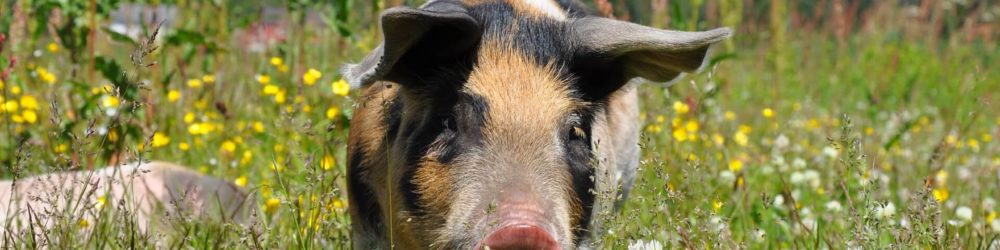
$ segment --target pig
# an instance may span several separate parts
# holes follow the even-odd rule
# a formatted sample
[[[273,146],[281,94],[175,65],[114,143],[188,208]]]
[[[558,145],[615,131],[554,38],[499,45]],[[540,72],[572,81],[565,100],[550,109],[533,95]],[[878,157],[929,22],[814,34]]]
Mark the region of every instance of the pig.
[[[144,163],[131,163],[101,169],[55,173],[19,179],[15,181],[8,180],[0,181],[0,218],[3,222],[0,234],[13,236],[25,233],[31,227],[36,235],[42,235],[58,223],[96,223],[95,215],[105,207],[124,209],[135,215],[136,229],[145,232],[153,226],[160,224],[165,215],[180,215],[223,222],[242,223],[248,220],[253,202],[245,191],[227,181],[207,176],[174,164],[156,161]]]
[[[580,2],[569,0],[435,0],[416,8],[398,7],[385,10],[380,17],[383,42],[359,62],[342,67],[342,77],[362,92],[351,121],[348,142],[348,167],[347,186],[355,249],[570,249],[595,247],[593,239],[601,232],[601,217],[617,209],[632,187],[639,162],[639,128],[637,90],[633,78],[668,83],[685,73],[701,69],[713,45],[731,36],[728,27],[702,32],[668,31],[596,16]]]

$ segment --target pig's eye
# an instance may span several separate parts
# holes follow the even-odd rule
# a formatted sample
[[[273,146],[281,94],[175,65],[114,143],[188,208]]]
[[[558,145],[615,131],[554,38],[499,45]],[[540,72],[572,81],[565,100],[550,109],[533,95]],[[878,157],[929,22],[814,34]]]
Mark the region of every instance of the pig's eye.
[[[454,117],[446,117],[442,119],[442,126],[443,126],[445,130],[452,131],[456,131],[458,127]]]
[[[583,139],[587,138],[587,133],[582,124],[582,118],[577,114],[573,114],[568,118],[567,122],[569,126],[569,138],[576,139]]]

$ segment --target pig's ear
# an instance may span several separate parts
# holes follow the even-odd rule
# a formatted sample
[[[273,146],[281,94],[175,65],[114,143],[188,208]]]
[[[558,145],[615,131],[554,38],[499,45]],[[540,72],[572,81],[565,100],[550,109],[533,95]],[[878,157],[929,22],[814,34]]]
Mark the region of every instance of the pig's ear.
[[[354,88],[363,87],[380,80],[401,81],[411,78],[418,78],[421,71],[438,63],[448,63],[465,54],[477,44],[481,33],[478,23],[468,13],[466,8],[459,3],[450,1],[436,1],[417,9],[402,7],[391,8],[381,13],[381,24],[384,41],[359,63],[345,65],[341,70],[343,77]]]
[[[573,40],[577,42],[577,54],[584,57],[597,59],[621,68],[626,80],[637,77],[641,77],[654,82],[668,82],[678,77],[681,73],[697,71],[703,64],[712,45],[728,38],[731,34],[731,30],[727,28],[721,28],[703,32],[688,32],[664,30],[606,18],[589,17],[574,20],[572,27]]]

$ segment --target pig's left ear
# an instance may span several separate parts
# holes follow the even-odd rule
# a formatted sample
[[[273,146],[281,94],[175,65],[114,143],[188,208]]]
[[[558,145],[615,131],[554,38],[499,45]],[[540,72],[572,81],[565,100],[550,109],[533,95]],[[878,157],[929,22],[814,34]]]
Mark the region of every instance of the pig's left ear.
[[[466,8],[458,2],[450,1],[434,1],[418,9],[403,7],[397,7],[386,10],[381,15],[381,26],[384,41],[359,63],[345,65],[341,70],[343,77],[354,88],[363,87],[380,80],[401,82],[416,78],[421,78],[421,74],[436,68],[440,68],[444,63],[451,63],[476,45],[480,36],[480,29],[478,24],[468,13]]]
[[[678,77],[681,73],[697,71],[703,64],[712,45],[728,38],[732,31],[728,28],[721,28],[703,32],[688,32],[664,30],[606,18],[589,17],[574,20],[572,26],[573,40],[577,42],[577,54],[582,57],[593,58],[614,64],[622,70],[627,81],[638,76],[654,82],[668,82]]]

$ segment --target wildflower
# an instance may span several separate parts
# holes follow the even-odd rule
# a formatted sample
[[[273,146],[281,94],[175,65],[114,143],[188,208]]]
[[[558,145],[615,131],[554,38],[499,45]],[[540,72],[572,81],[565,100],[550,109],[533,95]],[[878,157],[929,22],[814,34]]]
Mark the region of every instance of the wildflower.
[[[194,121],[195,117],[195,116],[192,112],[188,112],[184,115],[183,119],[185,123],[190,123]]]
[[[322,160],[321,162],[321,166],[324,170],[328,170],[332,169],[335,165],[335,160],[333,156],[331,155],[325,155]]]
[[[89,223],[88,220],[84,219],[80,219],[78,222],[78,226],[81,228],[85,228],[89,227]]]
[[[261,84],[266,85],[270,83],[271,82],[271,78],[267,75],[258,75],[255,77],[258,83],[259,82]]]
[[[265,212],[269,213],[273,213],[279,206],[281,202],[281,200],[277,198],[273,197],[270,198],[265,201]]]
[[[339,80],[332,83],[332,90],[334,94],[342,96],[347,96],[349,93],[350,89],[350,85],[343,79],[339,79]]]
[[[117,97],[108,95],[109,96],[104,96],[102,99],[102,103],[104,107],[111,108],[115,108],[119,106],[120,102],[120,101]]]
[[[893,203],[889,202],[883,205],[878,205],[875,210],[875,213],[876,217],[883,219],[887,219],[892,217],[894,216],[896,211],[894,210],[896,209]]]
[[[773,110],[770,108],[766,108],[762,110],[762,115],[767,118],[773,118],[775,114]]]
[[[948,176],[948,172],[943,169],[941,169],[935,173],[934,180],[937,185],[942,186],[946,185],[947,183]]]
[[[657,115],[656,117],[656,121],[657,123],[661,123],[665,122],[666,118],[664,115]]]
[[[170,140],[171,139],[164,134],[165,133],[159,132],[155,132],[153,136],[152,141],[151,143],[153,147],[161,147],[169,144]]]
[[[279,88],[276,86],[268,84],[269,85],[265,85],[264,89],[262,90],[262,94],[267,95],[273,95],[277,94],[281,92],[280,88]]]
[[[961,206],[956,209],[956,217],[961,220],[965,222],[971,222],[973,218],[973,211],[969,207]]]
[[[206,123],[193,123],[187,127],[190,134],[195,135],[202,135],[210,133],[214,131],[215,131],[215,126],[211,123]]]
[[[55,42],[50,42],[47,46],[47,50],[51,52],[52,53],[56,53],[59,51],[59,47],[58,44],[54,43]]]
[[[839,152],[835,148],[828,146],[826,148],[825,146],[822,152],[825,155],[831,158],[836,158]]]
[[[57,81],[57,77],[46,69],[46,68],[42,67],[38,67],[35,71],[35,72],[40,79],[45,82],[49,84],[53,84]],[[16,92],[13,89],[12,87],[12,91],[12,92]]]
[[[276,67],[283,65],[283,59],[279,57],[271,57],[269,61],[271,65],[275,66]]]
[[[698,122],[694,120],[691,120],[686,123],[685,124],[685,128],[688,132],[693,133],[697,132],[699,130],[699,126]]]
[[[245,176],[240,176],[234,180],[234,184],[239,187],[246,187],[248,183],[248,178]]]
[[[731,121],[736,119],[736,114],[734,112],[730,111],[726,111],[724,114],[724,118],[725,120],[729,120]]]
[[[994,232],[995,233],[1000,233],[1000,219],[994,219],[990,224],[991,228]]]
[[[222,143],[221,149],[231,153],[235,151],[237,146],[233,141],[227,140]]]
[[[63,153],[67,151],[68,149],[68,145],[64,143],[61,143],[53,148],[53,149],[55,152],[56,153]]]
[[[983,133],[981,137],[982,141],[988,143],[992,141],[993,139],[992,135],[988,133]],[[0,87],[1,90],[3,88],[1,87]]]
[[[187,80],[187,86],[191,88],[199,88],[203,86],[203,81],[199,79],[191,79]]]
[[[874,128],[870,127],[866,127],[865,130],[865,134],[868,135],[872,135],[874,132]]]
[[[686,104],[682,102],[678,101],[675,101],[673,105],[673,108],[678,115],[681,115],[686,114],[690,111],[690,107]]]
[[[664,248],[662,244],[659,241],[651,239],[652,240],[644,240],[640,239],[633,242],[628,245],[628,249],[633,250],[661,250]]]
[[[335,107],[330,107],[326,112],[326,116],[328,119],[332,119],[336,118],[339,114],[339,108]]]
[[[303,80],[305,84],[310,86],[315,84],[316,81],[322,77],[322,73],[315,69],[311,68],[307,70],[307,71],[303,76]]]
[[[37,114],[34,110],[30,110],[27,109],[23,110],[21,116],[26,123],[32,124],[36,122],[38,118]]]
[[[720,146],[724,145],[725,141],[725,139],[721,134],[715,133],[712,135],[712,139],[714,143]]]
[[[170,90],[169,92],[168,90],[167,98],[169,102],[175,102],[181,97],[181,93],[179,91],[175,90]]]
[[[201,81],[207,84],[211,84],[215,82],[216,80],[215,75],[211,74],[207,75],[202,76]]]
[[[282,104],[286,102],[286,96],[284,91],[275,94],[274,99],[277,104]]]
[[[739,172],[742,170],[743,166],[743,165],[742,161],[738,160],[733,160],[729,162],[728,166],[730,171],[735,172]]]
[[[970,149],[971,148],[974,152],[978,152],[980,148],[979,141],[975,139],[969,139],[967,143]],[[23,104],[22,105],[23,107]]]
[[[735,133],[733,137],[734,142],[741,146],[747,146],[748,144],[748,137],[745,132],[739,131]]]
[[[264,126],[262,122],[256,121],[258,122],[254,122],[252,126],[254,131],[258,133],[263,133],[264,131]]]
[[[688,133],[685,131],[681,129],[674,129],[674,131],[672,133],[673,138],[679,142],[683,142],[687,140],[688,140]]]
[[[15,112],[19,109],[19,105],[17,101],[9,100],[6,102],[2,104],[4,105],[0,105],[0,112],[11,112],[11,113]]]
[[[96,201],[98,202],[95,204],[95,208],[100,209],[104,207],[107,203],[107,199],[106,196],[99,196]]]
[[[719,213],[724,205],[725,204],[721,201],[717,199],[713,201],[712,206],[713,210],[715,213]]]
[[[942,187],[940,188],[936,188],[932,190],[932,195],[936,201],[940,203],[946,201],[949,197],[949,193],[947,189]]]
[[[184,142],[178,144],[178,148],[183,151],[186,151],[190,149],[190,145],[188,143]]]
[[[829,202],[825,205],[827,211],[834,212],[839,212],[842,208],[841,204],[837,201],[834,200]]]
[[[27,95],[25,95],[20,98],[20,106],[25,109],[28,109],[37,110],[39,106],[37,101],[33,96]]]

